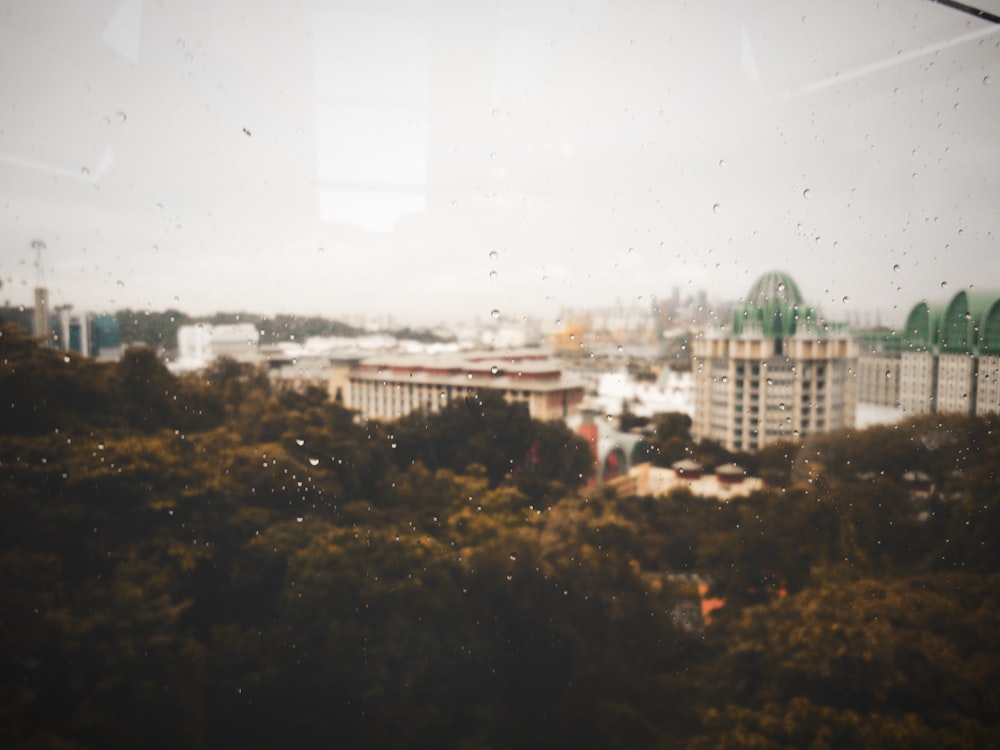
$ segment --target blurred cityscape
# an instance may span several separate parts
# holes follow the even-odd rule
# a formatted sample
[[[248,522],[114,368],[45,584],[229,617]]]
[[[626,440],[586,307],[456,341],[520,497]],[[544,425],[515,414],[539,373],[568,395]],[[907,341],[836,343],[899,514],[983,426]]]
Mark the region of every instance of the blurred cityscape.
[[[318,388],[356,413],[358,419],[394,420],[415,410],[438,411],[455,399],[484,391],[499,391],[507,401],[526,403],[532,418],[561,420],[592,443],[600,481],[643,476],[646,490],[659,481],[640,471],[655,415],[682,414],[691,420],[693,438],[714,441],[730,452],[751,454],[778,440],[801,440],[812,434],[898,421],[906,415],[933,413],[980,415],[1000,412],[1000,294],[958,292],[946,300],[916,300],[901,331],[877,324],[878,314],[852,321],[829,320],[803,297],[793,278],[781,272],[767,272],[737,301],[716,301],[703,289],[683,296],[677,286],[665,298],[614,307],[566,310],[554,321],[494,314],[459,326],[414,330],[389,317],[354,316],[341,320],[222,313],[198,321],[179,311],[95,313],[51,303],[45,286],[35,288],[35,307],[2,307],[0,317],[67,354],[115,361],[130,346],[152,347],[174,373],[197,373],[226,356],[247,370],[264,371],[276,389],[301,392]],[[701,467],[686,466],[688,480],[700,478]],[[674,466],[674,479],[686,469]]]

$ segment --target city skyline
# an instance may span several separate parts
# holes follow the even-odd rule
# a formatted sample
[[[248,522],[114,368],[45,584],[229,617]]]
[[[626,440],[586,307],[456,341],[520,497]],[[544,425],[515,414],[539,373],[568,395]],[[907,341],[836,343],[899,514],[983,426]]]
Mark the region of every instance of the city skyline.
[[[52,301],[90,310],[177,308],[195,316],[237,310],[331,317],[384,316],[419,325],[527,315],[551,322],[566,308],[648,305],[651,298],[706,289],[710,302],[736,302],[759,274],[779,268],[798,280],[805,300],[835,321],[867,314],[897,326],[916,301],[1000,284],[995,207],[1000,204],[1000,149],[992,130],[1000,115],[1000,44],[996,26],[930,2],[799,4],[765,2],[737,10],[722,2],[672,9],[645,2],[620,9],[605,3],[488,6],[421,2],[275,6],[227,3],[160,6],[140,0],[107,1],[84,8],[69,3],[7,4],[0,30],[0,81],[7,96],[0,117],[0,299],[30,307],[36,279],[32,241],[44,241],[43,270]]]

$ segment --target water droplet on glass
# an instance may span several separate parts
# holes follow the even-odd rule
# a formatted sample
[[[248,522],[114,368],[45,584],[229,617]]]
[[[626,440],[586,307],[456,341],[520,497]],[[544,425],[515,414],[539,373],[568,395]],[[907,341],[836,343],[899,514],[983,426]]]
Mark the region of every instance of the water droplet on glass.
[[[116,283],[117,287],[122,288],[124,288],[125,285],[123,281],[122,280],[118,280]]]
[[[718,163],[719,168],[723,168],[727,166],[727,163],[725,159],[720,159]]]
[[[715,203],[712,207],[713,212],[717,214],[721,213],[721,206],[719,203]]]
[[[491,270],[489,273],[489,278],[492,280],[496,280],[497,276],[497,272],[495,270]]]
[[[499,371],[499,369],[496,365],[491,367],[491,372],[493,375],[497,375]]]
[[[88,168],[86,167],[82,167],[80,171],[83,176],[89,176],[90,172]]]
[[[176,43],[177,48],[182,49],[186,47],[185,41],[181,38],[177,38]]]
[[[297,523],[302,523],[305,517],[299,516],[295,518]]]
[[[899,264],[894,264],[893,267],[893,271],[895,272],[899,272],[900,268]]]
[[[785,288],[785,286],[784,282],[779,282],[777,289],[778,292],[783,292]]]
[[[623,347],[622,345],[618,345],[617,348],[618,353],[622,353],[623,351]]]
[[[811,190],[810,188],[806,188],[803,192],[803,197],[807,199],[811,197]]]
[[[301,439],[296,439],[295,441],[298,446],[303,446],[304,444],[304,439],[303,439],[299,438]]]
[[[497,251],[493,250],[494,251],[490,251],[489,256],[490,260],[497,260],[499,256]]]
[[[499,319],[500,317],[500,311],[497,309],[493,309],[490,314],[493,319]]]
[[[113,116],[114,123],[120,124],[126,122],[127,117],[125,113],[121,111],[116,111]]]
[[[63,357],[64,364],[65,363],[69,364],[71,360],[70,356],[67,355]]]
[[[491,111],[491,116],[494,118],[499,118],[501,114],[500,110],[497,108],[493,108]]]
[[[320,463],[318,458],[312,458],[312,457],[308,459],[311,466],[316,466]]]
[[[842,300],[843,303],[847,303],[849,301],[849,297],[848,296],[844,296]]]
[[[940,284],[940,286],[943,290],[944,289],[947,287],[947,283],[946,281],[942,281]]]
[[[982,82],[985,85],[989,85],[991,82],[991,76],[987,75],[983,77]]]
[[[517,557],[517,554],[513,552],[509,554],[509,559],[513,561],[516,561]]]
[[[317,248],[317,252],[320,253],[325,253],[325,248],[321,246]]]

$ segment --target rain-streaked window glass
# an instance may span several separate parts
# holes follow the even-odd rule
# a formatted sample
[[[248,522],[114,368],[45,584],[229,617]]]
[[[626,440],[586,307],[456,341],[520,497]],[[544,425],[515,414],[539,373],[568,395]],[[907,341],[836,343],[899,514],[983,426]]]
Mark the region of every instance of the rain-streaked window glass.
[[[999,2],[938,0],[654,3],[415,0],[266,2],[142,0],[0,1],[0,745],[14,748],[253,747],[921,747],[997,745],[1000,499]]]

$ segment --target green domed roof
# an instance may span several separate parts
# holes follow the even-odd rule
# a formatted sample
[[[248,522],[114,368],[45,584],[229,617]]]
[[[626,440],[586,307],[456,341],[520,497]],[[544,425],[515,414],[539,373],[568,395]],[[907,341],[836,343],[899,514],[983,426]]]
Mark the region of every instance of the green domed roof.
[[[944,353],[1000,354],[1000,292],[981,292],[973,293],[962,291],[956,294],[946,303],[930,304],[922,300],[912,308],[908,316],[903,334],[904,347],[914,350],[927,350]]]
[[[758,278],[752,286],[746,299],[748,305],[755,304],[763,307],[777,302],[792,307],[797,307],[803,304],[802,296],[794,280],[786,273],[779,271],[771,271]]]
[[[801,324],[811,326],[815,321],[815,313],[804,305],[803,298],[795,281],[786,273],[779,271],[772,271],[764,274],[754,282],[749,291],[742,310],[737,309],[734,314],[733,331],[735,335],[745,333],[769,337],[782,338],[794,335]]]

